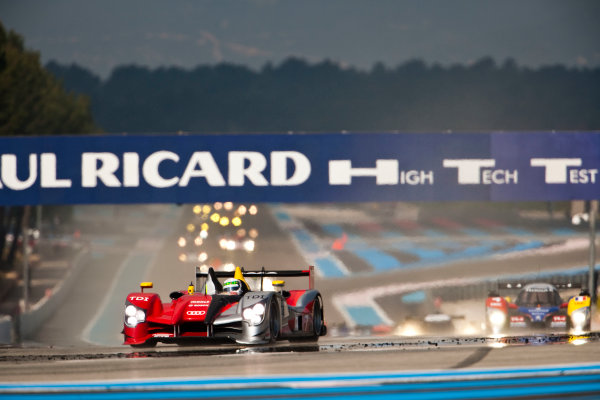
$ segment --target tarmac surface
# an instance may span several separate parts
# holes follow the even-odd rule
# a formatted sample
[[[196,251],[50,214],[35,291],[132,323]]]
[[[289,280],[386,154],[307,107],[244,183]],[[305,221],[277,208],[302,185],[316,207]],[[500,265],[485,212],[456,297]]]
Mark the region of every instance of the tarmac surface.
[[[433,218],[424,220],[418,230],[408,234],[405,226],[395,224],[394,237],[385,234],[390,216],[357,206],[336,210],[327,205],[306,208],[301,206],[259,206],[257,215],[244,220],[243,227],[258,230],[255,252],[223,250],[217,240],[231,231],[220,225],[211,223],[208,240],[194,253],[206,252],[206,263],[217,266],[232,263],[250,269],[270,268],[279,269],[303,268],[326,257],[333,257],[346,266],[342,276],[317,275],[316,284],[325,301],[325,317],[331,333],[313,346],[294,347],[284,342],[272,348],[246,348],[224,344],[214,347],[192,347],[160,346],[148,353],[121,346],[122,310],[126,294],[137,289],[140,281],[153,281],[155,290],[165,299],[172,290],[184,289],[194,278],[194,268],[201,260],[181,261],[182,248],[177,244],[179,237],[189,234],[188,224],[193,224],[195,233],[206,220],[192,212],[192,206],[157,205],[153,206],[78,207],[75,220],[81,240],[88,246],[89,256],[79,267],[77,278],[66,294],[64,302],[39,328],[35,334],[16,346],[6,346],[0,349],[0,381],[55,381],[195,376],[221,376],[266,374],[455,369],[478,367],[483,368],[597,362],[600,358],[600,348],[596,333],[582,337],[525,333],[522,337],[499,339],[484,338],[479,331],[468,337],[452,332],[440,338],[424,332],[418,337],[402,338],[391,334],[405,322],[403,313],[392,312],[403,304],[385,308],[386,296],[379,296],[383,288],[399,284],[417,288],[435,281],[453,282],[477,278],[485,279],[528,272],[552,273],[587,265],[587,248],[580,245],[586,234],[553,220],[532,224],[524,234],[523,227],[500,231],[497,225],[489,224],[485,233],[469,232],[484,239],[453,231],[470,228],[466,222],[456,225],[438,219],[436,227],[460,249],[445,247],[443,255],[465,254],[446,263],[436,257],[440,249],[431,247],[441,239],[431,233]],[[352,293],[368,293],[392,320],[384,336],[378,335],[374,326],[364,328],[345,308],[344,302]],[[389,249],[390,242],[403,241],[421,249],[422,258],[408,257],[407,247],[394,253],[395,261],[363,250],[364,243],[371,249]],[[481,309],[478,298],[464,294],[442,304],[445,309]],[[494,245],[507,249],[521,244],[524,248],[500,256],[488,253],[471,256],[476,249],[481,249],[481,240],[494,240]],[[353,232],[340,249],[335,225]],[[477,312],[464,312],[476,327],[481,325]],[[308,237],[317,248],[308,251],[303,240]],[[564,228],[570,230],[567,236],[556,232]],[[398,220],[404,221],[412,217],[402,214]],[[284,211],[291,219],[281,220]]]
[[[347,373],[351,372],[416,371],[477,368],[523,367],[591,363],[600,361],[600,345],[598,333],[579,337],[564,335],[512,337],[502,339],[476,338],[438,338],[400,339],[396,337],[360,338],[326,338],[313,345],[290,345],[284,342],[268,347],[248,347],[229,345],[188,347],[164,346],[155,350],[137,351],[125,348],[24,348],[3,352],[0,358],[0,382],[40,382],[182,377],[215,377],[259,375]]]

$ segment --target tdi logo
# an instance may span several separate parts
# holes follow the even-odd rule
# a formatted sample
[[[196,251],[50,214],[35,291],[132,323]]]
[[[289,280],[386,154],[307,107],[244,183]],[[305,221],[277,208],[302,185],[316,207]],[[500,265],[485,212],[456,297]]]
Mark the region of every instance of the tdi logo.
[[[576,184],[581,184],[596,183],[596,177],[598,173],[598,169],[591,169],[569,168],[570,167],[580,167],[582,164],[582,158],[533,158],[531,161],[531,166],[536,167],[545,167],[545,183],[552,184],[563,184],[567,183]]]
[[[518,170],[491,169],[495,167],[495,159],[443,159],[443,166],[446,168],[457,168],[458,172],[458,183],[462,185],[477,184],[483,184],[487,185],[496,184],[514,184],[518,183]]]
[[[131,301],[141,301],[145,302],[149,301],[149,297],[143,296],[130,296],[129,299]]]

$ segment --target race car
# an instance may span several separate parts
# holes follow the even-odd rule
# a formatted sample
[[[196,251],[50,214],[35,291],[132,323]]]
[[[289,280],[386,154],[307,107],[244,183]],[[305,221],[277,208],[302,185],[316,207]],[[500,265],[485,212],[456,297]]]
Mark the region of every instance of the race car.
[[[561,298],[558,288],[575,288],[574,284],[553,285],[549,283],[532,283],[524,285],[520,283],[506,283],[498,285],[503,289],[516,289],[520,290],[514,302],[508,297],[501,297],[498,292],[490,293],[486,301],[486,326],[491,333],[496,334],[515,328],[562,330],[580,332],[590,330],[591,322],[591,299],[589,294],[586,290],[582,290],[579,295],[570,297],[566,302]]]
[[[224,339],[243,344],[260,344],[271,343],[281,339],[292,341],[317,341],[319,337],[326,334],[322,297],[314,287],[313,266],[306,270],[260,271],[245,271],[238,267],[233,271],[216,271],[211,267],[204,273],[196,266],[196,284],[190,284],[187,290],[175,291],[170,294],[171,301],[163,303],[158,294],[143,291],[153,287],[152,282],[141,282],[139,292],[130,293],[125,300],[123,336],[124,344],[136,347],[154,346],[158,342],[181,344],[212,339]],[[282,277],[309,277],[308,289],[284,290],[285,282]],[[251,289],[249,281],[253,281],[255,288]],[[230,278],[221,283],[218,278]]]
[[[229,251],[242,250],[250,253],[255,250],[255,240],[249,238],[245,238],[237,236],[232,237],[230,236],[222,236],[219,241],[219,245],[221,249]]]

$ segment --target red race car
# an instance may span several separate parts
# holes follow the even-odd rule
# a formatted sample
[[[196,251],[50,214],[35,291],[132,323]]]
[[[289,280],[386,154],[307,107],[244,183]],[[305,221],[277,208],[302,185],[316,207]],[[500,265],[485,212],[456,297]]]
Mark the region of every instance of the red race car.
[[[171,301],[163,303],[158,294],[147,292],[143,289],[152,288],[152,282],[142,282],[140,292],[129,293],[125,302],[124,319],[124,344],[134,346],[153,346],[158,342],[179,343],[217,338],[228,339],[241,344],[255,344],[272,343],[280,339],[295,341],[315,341],[326,333],[322,298],[319,292],[313,288],[313,266],[306,270],[259,271],[244,271],[238,267],[233,272],[215,271],[211,267],[205,273],[196,268],[196,285],[190,284],[187,290],[175,291],[170,294]],[[283,277],[309,277],[308,289],[285,290]],[[227,278],[222,283],[218,278]],[[253,282],[252,288],[248,281]]]

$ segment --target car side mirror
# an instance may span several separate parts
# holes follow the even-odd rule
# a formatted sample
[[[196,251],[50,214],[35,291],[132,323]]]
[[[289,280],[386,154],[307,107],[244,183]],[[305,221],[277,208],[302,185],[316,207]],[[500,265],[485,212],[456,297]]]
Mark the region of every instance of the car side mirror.
[[[153,283],[151,282],[142,282],[140,283],[140,287],[142,294],[144,291],[144,289],[148,289],[153,288]]]

